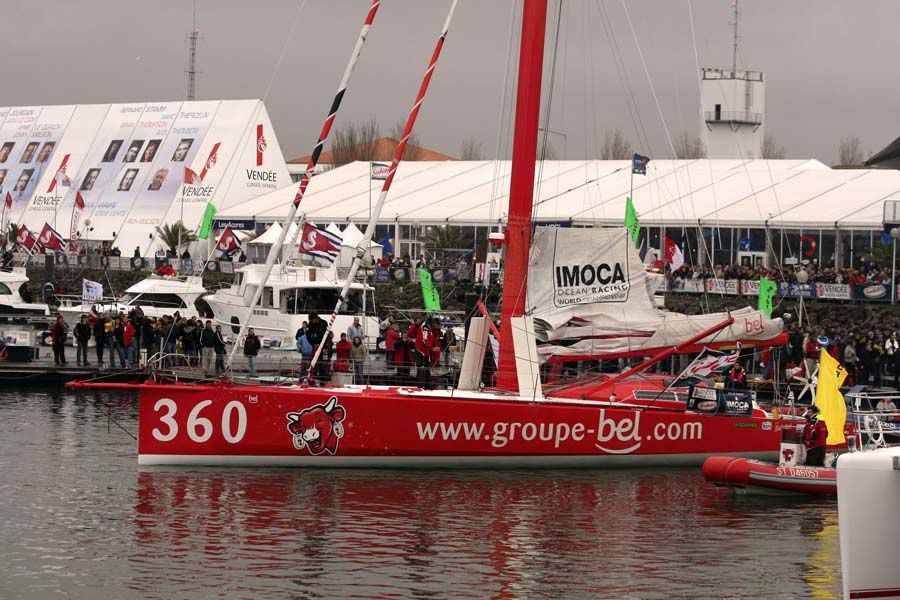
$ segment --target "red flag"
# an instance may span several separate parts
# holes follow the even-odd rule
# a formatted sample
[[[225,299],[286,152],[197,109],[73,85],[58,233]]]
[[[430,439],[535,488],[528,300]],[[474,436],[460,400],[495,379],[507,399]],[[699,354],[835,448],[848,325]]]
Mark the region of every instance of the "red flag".
[[[674,271],[678,270],[684,263],[684,256],[682,251],[675,242],[667,236],[665,238],[665,262],[671,265],[671,270]]]
[[[85,208],[85,201],[79,190],[76,194],[75,204],[75,208],[79,210],[84,210]]]
[[[326,230],[317,228],[305,222],[299,251],[308,254],[334,262],[340,253],[342,238]]]
[[[64,252],[66,247],[65,240],[54,228],[47,223],[46,222],[38,239],[38,244],[46,249],[51,249],[60,252]]]
[[[33,255],[34,253],[34,248],[36,244],[35,238],[25,225],[21,225],[19,228],[16,240],[16,244],[25,250],[28,254]]]
[[[199,175],[189,168],[185,166],[184,175],[184,184],[193,186],[194,185],[199,185],[201,182]]]
[[[10,192],[8,191],[5,198],[5,205],[7,209],[11,208],[13,203],[13,199]]]
[[[214,255],[215,259],[222,256],[228,257],[236,253],[240,248],[235,235],[231,228],[227,227],[223,232],[218,241],[215,248]]]
[[[199,176],[201,183],[209,170],[214,167],[218,158],[217,153],[220,146],[220,142],[216,142],[213,147],[203,168]]]

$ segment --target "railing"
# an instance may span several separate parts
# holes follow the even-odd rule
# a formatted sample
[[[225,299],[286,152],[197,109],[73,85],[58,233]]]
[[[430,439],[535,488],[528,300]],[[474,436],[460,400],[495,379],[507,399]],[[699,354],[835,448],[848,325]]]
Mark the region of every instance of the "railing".
[[[758,125],[762,123],[762,114],[758,113],[742,111],[705,111],[705,121],[708,123],[721,122]]]
[[[900,406],[900,393],[875,393],[862,392],[858,393],[847,394],[846,398],[850,405],[850,412],[847,417],[852,417],[859,431],[862,440],[864,449],[872,449],[889,446],[886,435],[895,435],[899,437],[893,443],[900,442],[900,411],[895,407]],[[877,408],[880,403],[892,403],[894,408],[890,410]]]

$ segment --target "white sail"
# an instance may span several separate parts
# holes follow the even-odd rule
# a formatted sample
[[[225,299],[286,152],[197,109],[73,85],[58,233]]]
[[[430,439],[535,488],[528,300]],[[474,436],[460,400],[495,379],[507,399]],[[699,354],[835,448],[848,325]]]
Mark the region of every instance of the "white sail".
[[[625,228],[591,228],[587,229],[540,227],[535,232],[532,248],[528,286],[528,309],[534,320],[540,355],[612,355],[673,346],[727,319],[726,312],[690,316],[658,309],[654,306],[652,285]],[[771,319],[760,311],[747,307],[730,313],[736,321],[730,326],[702,343],[773,339],[783,331],[782,319]]]

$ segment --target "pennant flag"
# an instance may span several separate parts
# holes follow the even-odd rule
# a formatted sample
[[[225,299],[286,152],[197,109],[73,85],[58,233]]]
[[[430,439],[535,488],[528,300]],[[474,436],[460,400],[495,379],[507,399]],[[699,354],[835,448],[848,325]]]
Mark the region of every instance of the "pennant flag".
[[[9,190],[6,194],[5,201],[5,206],[8,210],[9,209],[11,208],[13,203],[13,199]]]
[[[216,212],[215,206],[210,202],[208,202],[202,219],[198,234],[198,239],[208,239],[210,233],[212,228],[212,222]]]
[[[684,256],[682,251],[677,244],[667,236],[665,238],[665,262],[671,266],[671,271],[677,271],[680,267],[684,265]]]
[[[635,174],[646,175],[647,166],[650,161],[649,157],[634,153],[632,163],[632,173]]]
[[[213,258],[226,257],[231,257],[240,250],[240,246],[237,241],[237,239],[231,227],[226,227],[219,239],[214,250]]]
[[[724,371],[731,368],[738,361],[738,352],[727,354],[716,351],[704,351],[689,365],[676,381],[692,377],[706,378],[710,377],[713,373]]]
[[[637,213],[630,197],[626,198],[625,222],[625,226],[628,230],[633,243],[637,243],[639,238],[640,226]]]
[[[81,217],[85,207],[85,201],[80,191],[76,192],[76,196],[70,224],[70,234],[69,238],[73,243],[69,246],[74,246],[74,241],[78,236],[78,229]]]
[[[337,259],[341,248],[341,237],[324,229],[317,228],[308,223],[305,223],[299,250],[302,253],[308,254],[333,262]]]
[[[433,285],[432,274],[425,269],[419,267],[418,272],[421,285],[425,309],[432,312],[441,310],[440,301],[440,297]]]
[[[83,279],[82,296],[82,304],[90,304],[102,302],[103,292],[103,285],[100,283],[92,281],[87,279]]]
[[[371,163],[371,180],[379,180],[383,181],[387,179],[390,169],[390,164],[380,163]]]
[[[192,186],[198,185],[202,182],[199,175],[189,168],[185,166],[184,173],[184,184]]]
[[[216,142],[211,150],[209,155],[199,176],[199,180],[202,182],[209,170],[214,167],[218,159],[218,150],[221,144],[220,142]]]
[[[824,349],[820,352],[820,359],[816,392],[815,404],[820,410],[820,417],[824,420],[828,430],[827,442],[828,446],[845,443],[844,428],[846,417],[846,406],[844,398],[839,389],[848,375],[845,368]]]
[[[67,163],[71,154],[66,154],[63,159],[56,173],[50,183],[47,193],[49,194],[53,192],[57,185],[67,187],[69,187],[71,182],[66,173]]]
[[[777,288],[777,283],[765,277],[761,277],[759,283],[759,297],[758,306],[759,310],[765,313],[768,317],[772,317],[773,301]]]
[[[51,226],[46,222],[38,239],[38,245],[46,249],[51,249],[58,252],[64,252],[66,247],[65,238],[60,234]]]
[[[17,245],[30,255],[34,255],[34,249],[36,242],[34,236],[25,225],[21,225],[19,228],[16,240]]]

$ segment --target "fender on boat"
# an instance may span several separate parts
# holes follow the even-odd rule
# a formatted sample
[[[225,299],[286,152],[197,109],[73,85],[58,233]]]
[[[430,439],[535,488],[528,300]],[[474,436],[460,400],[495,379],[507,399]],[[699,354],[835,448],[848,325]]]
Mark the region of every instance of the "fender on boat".
[[[704,462],[702,469],[705,479],[717,486],[728,487],[738,490],[748,490],[825,495],[833,495],[837,494],[836,472],[834,468],[798,466],[780,466],[774,463],[763,462],[742,458],[723,456],[712,456]]]

